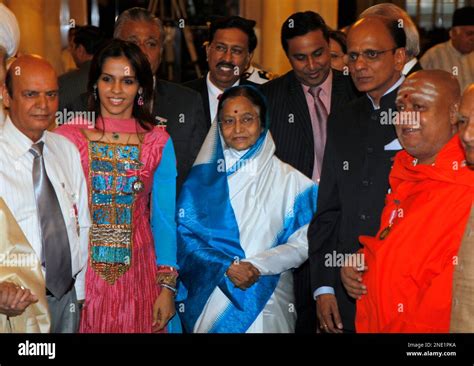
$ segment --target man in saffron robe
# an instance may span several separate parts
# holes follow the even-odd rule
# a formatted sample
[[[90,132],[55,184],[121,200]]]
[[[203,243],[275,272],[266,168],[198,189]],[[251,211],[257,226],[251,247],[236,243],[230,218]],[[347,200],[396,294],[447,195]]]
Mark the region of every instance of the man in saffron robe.
[[[448,332],[450,320],[453,269],[469,215],[474,194],[474,173],[465,165],[465,155],[458,136],[456,115],[460,98],[459,84],[452,75],[444,71],[419,71],[407,78],[400,88],[396,102],[399,113],[395,123],[398,137],[405,150],[397,153],[389,179],[391,190],[387,196],[379,231],[375,237],[361,236],[360,241],[364,248],[360,250],[364,256],[366,267],[357,269],[345,267],[341,273],[342,280],[350,295],[357,298],[356,327],[357,332],[409,332],[413,333]]]

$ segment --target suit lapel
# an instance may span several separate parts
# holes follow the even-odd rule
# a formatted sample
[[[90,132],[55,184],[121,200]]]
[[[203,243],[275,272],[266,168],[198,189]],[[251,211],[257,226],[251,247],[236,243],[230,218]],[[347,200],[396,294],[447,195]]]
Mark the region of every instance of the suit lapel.
[[[344,76],[336,70],[332,70],[333,74],[332,88],[331,95],[331,104],[330,113],[337,111],[341,105],[346,102],[344,96],[345,89],[344,80],[340,79]]]
[[[206,77],[202,77],[200,81],[199,92],[200,92],[203,103],[203,104],[206,120],[210,126],[212,122],[211,119],[210,109],[209,104],[209,97],[206,79]]]
[[[289,93],[288,98],[289,112],[294,115],[294,123],[297,123],[301,128],[304,139],[313,152],[314,150],[313,130],[312,127],[311,120],[305,96],[301,85],[294,75],[294,73],[290,71],[289,80]],[[289,119],[292,116],[288,116]]]
[[[155,124],[162,125],[167,125],[167,120],[165,120],[167,113],[167,105],[169,104],[169,100],[159,79],[157,79],[156,82],[155,91],[152,114],[155,119]]]

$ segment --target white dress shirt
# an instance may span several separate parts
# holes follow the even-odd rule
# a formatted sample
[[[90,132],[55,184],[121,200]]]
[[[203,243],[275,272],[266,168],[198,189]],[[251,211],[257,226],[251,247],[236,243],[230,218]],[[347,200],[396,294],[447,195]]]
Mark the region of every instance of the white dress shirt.
[[[47,174],[55,190],[63,215],[68,235],[71,253],[72,276],[76,278],[75,286],[78,300],[85,299],[85,274],[88,252],[88,238],[90,223],[88,204],[87,186],[81,164],[79,151],[72,143],[62,136],[45,131],[41,139],[44,143],[43,155]],[[32,174],[33,164],[33,156],[29,151],[33,143],[29,138],[17,129],[8,116],[0,130],[0,196],[4,199],[34,250],[36,254],[40,259],[42,246],[41,235],[41,229],[38,217]]]
[[[219,101],[218,98],[224,91],[220,89],[212,83],[210,79],[209,72],[208,73],[206,79],[206,81],[208,93],[209,104],[211,120],[210,122],[212,123],[216,117],[218,105]],[[240,81],[240,79],[239,79],[231,86],[233,87],[239,85]]]
[[[418,60],[416,57],[412,59],[405,64],[402,70],[402,75],[407,76],[408,74],[415,65],[417,64]]]

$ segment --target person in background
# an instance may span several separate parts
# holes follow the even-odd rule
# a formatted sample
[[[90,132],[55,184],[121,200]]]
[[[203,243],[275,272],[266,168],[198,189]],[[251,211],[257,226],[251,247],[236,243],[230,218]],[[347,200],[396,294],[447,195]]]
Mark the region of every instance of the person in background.
[[[209,38],[206,48],[206,52],[209,71],[206,76],[201,78],[184,83],[184,85],[200,93],[203,103],[208,130],[215,118],[217,112],[218,98],[225,89],[242,84],[257,86],[256,84],[244,78],[243,74],[250,64],[257,44],[257,38],[254,29],[255,21],[236,16],[221,17],[211,22],[209,30]]]
[[[99,51],[104,44],[106,40],[105,34],[97,27],[93,26],[83,26],[75,29],[71,50],[72,57],[78,69],[67,72],[59,77],[58,81],[59,85],[59,111],[64,113],[64,109],[68,110],[71,103],[83,93],[87,91],[87,85],[91,61],[94,54]]]
[[[335,70],[342,71],[347,67],[344,60],[344,57],[347,52],[346,40],[347,36],[346,34],[340,31],[336,30],[331,30],[329,33],[329,44],[331,56],[331,68]]]
[[[432,47],[424,54],[420,60],[423,69],[437,69],[444,70],[453,74],[458,80],[462,91],[470,84],[474,82],[474,6],[467,6],[465,7],[456,9],[453,14],[452,23],[452,27],[449,32],[450,40]]]
[[[72,54],[74,34],[75,32],[80,26],[74,26],[76,27],[71,27],[68,29],[67,38],[68,43],[67,47],[63,48],[61,52],[61,61],[63,68],[63,73],[65,73],[76,69],[77,68],[74,60]]]

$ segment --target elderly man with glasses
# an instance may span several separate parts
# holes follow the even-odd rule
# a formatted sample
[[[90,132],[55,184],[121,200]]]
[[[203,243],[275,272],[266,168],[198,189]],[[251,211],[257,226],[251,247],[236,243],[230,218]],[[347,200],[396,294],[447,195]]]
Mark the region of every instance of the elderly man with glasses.
[[[396,110],[395,101],[397,90],[404,78],[401,74],[405,61],[405,51],[406,37],[404,31],[392,20],[379,16],[370,16],[359,20],[353,25],[348,35],[348,50],[346,61],[357,89],[366,94],[329,116],[326,145],[319,189],[317,211],[308,231],[312,289],[317,305],[317,310],[321,330],[334,333],[354,332],[355,302],[341,285],[340,270],[344,262],[338,258],[348,258],[360,248],[358,237],[362,235],[376,235],[386,193],[389,187],[388,179],[394,155],[401,148],[391,121],[392,112]]]

